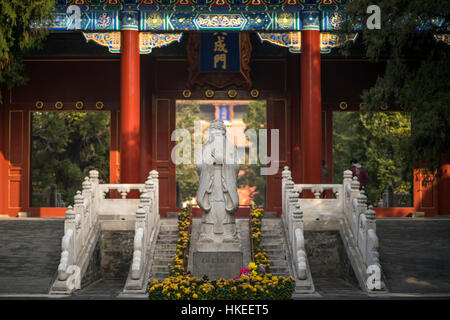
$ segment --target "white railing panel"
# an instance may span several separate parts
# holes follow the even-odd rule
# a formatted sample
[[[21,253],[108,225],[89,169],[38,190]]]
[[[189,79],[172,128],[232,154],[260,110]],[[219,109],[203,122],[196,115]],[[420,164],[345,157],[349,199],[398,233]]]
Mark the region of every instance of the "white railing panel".
[[[367,206],[367,198],[364,191],[360,191],[360,185],[356,177],[352,177],[352,172],[347,169],[344,173],[343,184],[294,184],[289,170],[286,166],[282,174],[282,218],[287,230],[288,234],[290,252],[294,258],[294,263],[300,265],[302,260],[303,238],[303,218],[309,220],[326,217],[335,217],[343,222],[346,242],[357,264],[362,285],[366,286],[370,290],[376,290],[380,288],[371,288],[364,282],[367,278],[366,270],[375,266],[381,269],[379,262],[378,243],[378,238],[376,234],[376,226],[375,213],[372,208]],[[299,198],[299,194],[305,191],[313,192],[314,198]],[[329,190],[334,194],[335,198],[323,198],[323,193]],[[301,269],[296,265],[298,275]],[[301,214],[302,220],[297,219]]]

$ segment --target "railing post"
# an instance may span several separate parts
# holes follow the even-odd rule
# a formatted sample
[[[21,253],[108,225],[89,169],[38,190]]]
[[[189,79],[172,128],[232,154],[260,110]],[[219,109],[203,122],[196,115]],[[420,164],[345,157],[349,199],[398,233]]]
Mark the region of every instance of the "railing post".
[[[151,178],[153,182],[153,195],[152,197],[153,209],[155,220],[154,222],[156,222],[156,218],[159,217],[159,174],[156,170],[152,170],[149,175]]]
[[[286,215],[286,201],[287,197],[286,194],[287,190],[286,188],[286,184],[290,179],[292,182],[291,171],[287,168],[289,167],[285,166],[283,171],[282,172],[282,216]]]
[[[307,276],[306,254],[304,246],[304,234],[303,229],[304,229],[302,217],[303,217],[303,213],[298,202],[293,205],[292,212],[292,230],[293,230],[291,238],[293,248],[292,249],[295,262],[296,271],[298,279],[306,280]]]
[[[79,245],[76,241],[77,230],[76,219],[76,212],[74,211],[72,206],[69,206],[67,212],[66,210],[65,225],[65,234],[66,234],[68,230],[72,230],[72,239],[71,243],[72,251],[72,261],[69,263],[76,264],[78,257],[78,253],[77,253]]]
[[[85,181],[82,184],[82,194],[84,198],[88,203],[86,208],[85,209],[85,216],[86,214],[85,220],[89,230],[91,229],[92,225],[92,184],[88,177],[85,177]]]
[[[99,205],[100,199],[102,194],[99,194],[98,190],[99,180],[99,172],[96,170],[91,170],[90,172],[89,170],[89,175],[90,179],[92,192],[91,191],[90,205],[89,203],[91,218],[92,220],[91,225],[95,225],[97,221],[97,211],[99,207]]]
[[[146,225],[146,221],[147,213],[143,205],[141,204],[140,204],[136,212],[136,221],[135,228],[136,230],[140,228],[142,228],[144,231],[145,233]]]
[[[366,258],[367,265],[377,264],[380,268],[379,262],[378,243],[378,238],[376,234],[376,214],[371,204],[365,212],[367,226],[366,227],[368,231],[367,238],[367,260]]]
[[[354,176],[351,182],[351,186],[352,194],[353,198],[358,198],[356,197],[360,194],[359,193],[360,184],[357,177],[355,176]]]
[[[146,211],[141,203],[136,212],[135,234],[134,241],[134,248],[132,265],[132,269],[131,273],[132,279],[136,280],[140,278],[142,271],[142,267],[145,260],[146,243],[145,242],[145,233],[147,232],[146,227]]]
[[[75,264],[77,260],[77,250],[76,236],[77,230],[75,218],[76,218],[76,214],[72,206],[69,206],[67,212],[66,210],[65,219],[65,226],[64,228],[65,234],[69,231],[67,230],[72,230],[72,242],[71,244],[73,252],[72,253],[72,257],[73,261],[71,263]]]
[[[74,210],[79,219],[77,229],[82,229],[80,231],[80,237],[81,243],[78,249],[78,250],[85,246],[85,241],[86,232],[85,227],[85,217],[84,202],[84,198],[81,193],[81,191],[77,191],[77,192],[74,198]],[[75,237],[75,241],[79,240],[78,239],[78,230]],[[77,254],[78,256],[78,251]]]
[[[360,194],[358,197],[359,210],[359,214],[364,213],[367,209],[367,197],[364,190],[362,190],[361,189]]]
[[[152,213],[150,194],[147,192],[145,192],[140,195],[140,207],[142,207],[146,214],[145,217],[145,222],[144,220],[145,226],[144,231],[145,241],[144,241],[147,245],[147,241],[153,228],[152,222],[152,218],[153,212]]]
[[[294,230],[293,225],[293,220],[292,222],[293,217],[292,213],[297,204],[298,204],[299,194],[294,188],[294,184],[292,180],[289,180],[287,186],[289,187],[288,189],[287,197],[288,197],[286,220],[284,220],[288,223],[287,228],[288,226],[288,231],[290,235],[293,235]],[[290,188],[291,184],[293,188]]]
[[[75,213],[71,205],[66,212],[65,223],[64,229],[65,229],[64,235],[61,242],[61,255],[60,262],[58,266],[58,273],[57,280],[62,281],[67,280],[68,275],[67,270],[70,265],[74,264],[76,259],[74,255],[75,251],[75,247],[74,238],[76,230],[75,221]]]

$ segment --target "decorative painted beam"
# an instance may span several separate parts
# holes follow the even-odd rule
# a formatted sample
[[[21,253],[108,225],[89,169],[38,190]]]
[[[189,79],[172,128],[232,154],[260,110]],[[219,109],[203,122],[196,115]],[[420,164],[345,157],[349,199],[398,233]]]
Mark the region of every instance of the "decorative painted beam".
[[[179,42],[182,37],[182,33],[169,33],[161,34],[145,32],[139,32],[139,44],[140,54],[147,54],[151,53],[153,48],[158,48],[166,46],[171,44],[175,42]],[[86,41],[93,41],[99,45],[108,47],[110,53],[120,53],[121,45],[121,32],[102,32],[104,33],[96,32],[83,32],[83,36],[85,37]]]
[[[200,0],[68,0],[58,0],[55,9],[55,17],[53,21],[46,21],[32,24],[36,28],[43,27],[57,31],[73,30],[92,31],[116,31],[129,29],[158,32],[195,31],[299,31],[305,28],[312,28],[324,31],[335,30],[343,0]],[[312,20],[305,19],[306,26],[302,26],[302,18],[305,14],[311,16]]]
[[[301,32],[276,33],[256,32],[262,42],[268,42],[277,46],[287,47],[291,53],[301,53]],[[351,41],[355,42],[358,36],[357,33],[346,35],[334,34],[330,32],[321,32],[320,36],[321,42],[320,52],[324,54],[330,53],[332,49],[343,45],[346,41]]]

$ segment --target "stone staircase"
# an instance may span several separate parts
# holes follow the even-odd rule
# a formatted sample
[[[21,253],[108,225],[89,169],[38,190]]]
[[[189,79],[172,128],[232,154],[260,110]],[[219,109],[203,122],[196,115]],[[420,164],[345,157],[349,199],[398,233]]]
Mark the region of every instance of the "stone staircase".
[[[161,224],[157,240],[153,251],[151,271],[150,278],[155,279],[161,280],[167,278],[169,274],[168,264],[174,262],[170,259],[175,255],[178,237],[177,219],[161,219]]]
[[[408,219],[404,218],[400,219],[391,218],[377,219],[377,230],[380,240],[379,246],[380,258],[389,291],[395,293],[450,294],[450,218],[442,218]]]
[[[23,219],[0,219],[0,294],[47,294],[50,286],[56,275],[56,271],[59,263],[61,251],[61,241],[64,231],[64,219],[46,219],[42,218],[36,219],[31,218]]]
[[[262,245],[267,254],[270,261],[270,272],[276,276],[280,276],[289,277],[290,273],[288,257],[286,240],[283,232],[283,228],[280,219],[272,218],[264,218],[262,222],[261,233],[262,241]]]

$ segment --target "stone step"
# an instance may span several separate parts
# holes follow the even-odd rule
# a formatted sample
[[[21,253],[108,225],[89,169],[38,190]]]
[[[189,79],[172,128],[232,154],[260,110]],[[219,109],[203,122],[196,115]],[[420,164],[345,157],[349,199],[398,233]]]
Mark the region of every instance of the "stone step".
[[[270,265],[270,272],[272,273],[276,273],[289,272],[289,270],[288,266],[274,266]]]
[[[163,266],[157,265],[152,265],[152,271],[153,273],[160,272],[167,272],[168,274],[169,270],[167,265]]]
[[[154,258],[152,263],[155,267],[156,265],[161,266],[166,266],[170,263],[174,263],[173,262],[170,258]]]
[[[155,250],[155,254],[157,253],[163,255],[173,255],[175,252],[175,245],[174,248],[157,248],[159,247],[155,248],[158,250]]]
[[[162,280],[168,277],[169,275],[169,273],[167,272],[153,272],[152,275],[153,275],[152,277],[153,279]]]
[[[264,237],[262,242],[263,248],[266,245],[277,245],[282,246],[284,243],[283,239],[277,239],[279,238],[271,239],[264,239]]]
[[[262,248],[267,252],[273,250],[271,251],[275,251],[284,252],[284,245],[282,244],[264,244],[263,242]]]
[[[153,259],[155,260],[160,259],[171,259],[174,255],[173,251],[172,253],[167,253],[155,252]]]
[[[262,227],[267,226],[281,226],[281,220],[277,219],[264,219],[263,217],[262,223]]]
[[[286,259],[286,255],[283,251],[282,253],[274,254],[267,254],[267,256],[271,263],[272,263],[273,260],[282,260]]]
[[[282,227],[280,224],[274,225],[268,225],[262,224],[261,226],[261,230],[262,232],[267,231],[280,231],[281,233]]]
[[[163,249],[169,249],[175,251],[176,249],[176,243],[156,243],[156,248],[155,248],[156,250]]]
[[[275,226],[271,227],[265,226],[267,227],[262,227],[261,230],[262,233],[274,233],[281,234],[282,232],[281,226]]]
[[[172,235],[159,235],[157,239],[157,242],[163,240],[177,240],[180,238],[176,235],[174,236]]]
[[[273,267],[271,266],[278,267],[288,267],[288,262],[287,260],[277,259],[270,259],[270,266]]]
[[[161,225],[160,228],[160,232],[166,232],[164,231],[171,232],[178,232],[178,227],[175,223],[175,225]]]
[[[170,231],[171,232],[165,231],[163,232],[159,232],[158,238],[159,237],[178,237],[178,232],[174,232]]]
[[[281,234],[275,233],[263,233],[262,232],[261,237],[263,240],[266,239],[278,239],[282,240],[283,238]]]
[[[283,277],[287,278],[291,275],[287,272],[287,273],[282,272],[284,273],[272,273],[273,276],[279,277]]]

